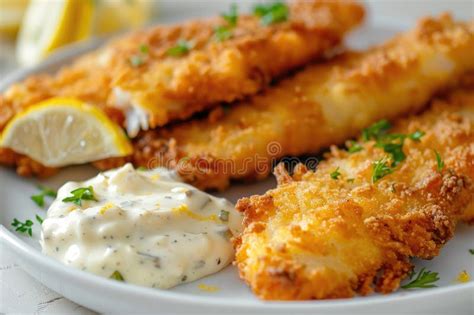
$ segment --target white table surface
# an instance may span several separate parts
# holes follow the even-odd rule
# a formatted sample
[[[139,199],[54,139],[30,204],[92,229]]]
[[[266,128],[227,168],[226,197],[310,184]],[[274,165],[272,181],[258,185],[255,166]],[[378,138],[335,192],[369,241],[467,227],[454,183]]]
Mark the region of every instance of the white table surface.
[[[61,296],[61,294],[53,291],[44,286],[30,276],[20,268],[13,257],[0,243],[0,314],[29,314],[33,313],[54,314],[95,314],[94,312],[72,302]],[[464,19],[472,19],[474,15],[474,0],[469,0],[374,0],[368,1],[371,13],[381,16],[387,16],[393,19],[399,19],[412,24],[418,17],[429,14],[437,14],[446,10],[452,11],[458,17]],[[220,12],[222,7],[228,5],[221,2],[227,2],[223,0],[217,5],[213,4],[211,9],[206,9],[209,5],[209,1],[205,4],[201,1],[194,0],[186,2],[177,0],[171,1],[167,0],[162,2],[161,12],[170,12],[170,14],[161,14],[165,22],[178,19],[185,15],[199,16],[211,12]],[[14,60],[12,43],[0,39],[0,78],[18,67]],[[452,314],[458,314],[456,310],[452,310]]]

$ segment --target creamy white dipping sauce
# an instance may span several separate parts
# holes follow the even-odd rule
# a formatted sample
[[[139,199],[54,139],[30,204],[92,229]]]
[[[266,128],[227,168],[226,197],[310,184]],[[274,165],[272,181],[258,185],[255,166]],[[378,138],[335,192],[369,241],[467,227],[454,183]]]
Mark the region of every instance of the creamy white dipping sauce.
[[[59,189],[57,198],[52,204],[42,225],[41,245],[44,253],[68,265],[108,278],[117,270],[126,282],[157,288],[169,288],[178,284],[192,281],[219,271],[232,261],[234,254],[230,240],[230,236],[241,231],[241,216],[230,202],[222,198],[217,198],[184,183],[171,171],[164,169],[157,169],[146,171],[135,170],[132,165],[128,164],[121,168],[103,173],[85,182],[68,182]],[[61,201],[70,195],[74,189],[92,186],[95,200],[82,200],[82,205]]]

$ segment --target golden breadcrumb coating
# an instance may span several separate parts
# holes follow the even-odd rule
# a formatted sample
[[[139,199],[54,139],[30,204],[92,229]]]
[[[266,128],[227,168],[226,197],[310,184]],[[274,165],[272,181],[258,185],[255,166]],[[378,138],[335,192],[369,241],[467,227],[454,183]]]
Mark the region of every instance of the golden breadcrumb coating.
[[[340,43],[344,35],[363,20],[364,11],[361,5],[349,1],[297,0],[289,6],[290,13],[287,21],[266,26],[261,24],[259,17],[248,15],[239,16],[237,24],[232,30],[233,36],[226,40],[220,41],[215,38],[215,27],[228,25],[222,17],[188,22],[173,26],[159,26],[127,35],[94,52],[87,54],[54,75],[36,75],[14,85],[0,97],[0,131],[14,114],[39,101],[55,96],[75,97],[103,108],[111,118],[124,125],[133,137],[137,131],[164,125],[173,120],[188,118],[194,113],[213,106],[223,101],[230,102],[256,93],[269,84],[272,79],[322,56]],[[182,56],[170,56],[168,51],[183,39],[194,45],[189,53]]]
[[[460,219],[473,220],[474,188],[474,93],[471,85],[470,90],[458,90],[444,99],[434,101],[431,109],[419,116],[413,116],[397,123],[393,132],[407,134],[419,131],[425,132],[420,141],[406,139],[403,148],[406,158],[389,174],[377,181],[373,181],[374,163],[389,155],[372,140],[362,144],[362,151],[353,153],[333,147],[326,160],[320,163],[316,171],[308,171],[301,163],[291,177],[281,163],[276,169],[279,186],[263,195],[240,199],[236,208],[244,213],[244,232],[234,242],[236,249],[236,264],[242,277],[258,297],[268,300],[301,300],[351,297],[356,294],[369,294],[374,290],[384,293],[395,291],[413,267],[409,259],[415,257],[430,259],[438,255],[441,248],[453,235],[456,222]],[[445,163],[439,171],[435,150]],[[340,175],[334,176],[336,170]]]
[[[361,53],[349,52],[331,62],[311,66],[266,92],[247,101],[236,104],[227,109],[220,108],[210,113],[206,119],[188,121],[170,129],[144,132],[134,142],[134,155],[129,159],[110,159],[95,164],[100,168],[109,168],[123,164],[125,160],[131,161],[136,165],[152,167],[160,165],[177,168],[181,176],[197,187],[225,189],[231,179],[259,179],[268,176],[273,161],[284,156],[312,154],[330,145],[339,143],[358,134],[361,129],[382,118],[390,119],[411,112],[419,111],[435,93],[455,83],[461,74],[474,68],[474,23],[456,23],[448,15],[438,18],[427,18],[420,21],[414,30],[400,35],[383,45]]]

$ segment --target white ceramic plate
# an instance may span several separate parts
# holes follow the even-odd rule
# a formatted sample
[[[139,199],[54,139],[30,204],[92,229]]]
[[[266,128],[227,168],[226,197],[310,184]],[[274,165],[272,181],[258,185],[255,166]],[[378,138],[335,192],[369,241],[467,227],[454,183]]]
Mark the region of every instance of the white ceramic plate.
[[[192,283],[181,285],[169,291],[146,288],[104,279],[91,274],[64,266],[52,259],[41,254],[38,242],[39,234],[38,223],[34,227],[33,238],[25,237],[14,232],[9,223],[16,217],[21,220],[32,219],[36,213],[44,217],[47,212],[43,209],[38,209],[29,197],[37,192],[37,180],[20,178],[11,170],[0,168],[0,235],[3,247],[12,251],[23,268],[35,278],[72,301],[100,312],[127,313],[151,312],[163,314],[183,312],[196,312],[209,314],[244,313],[250,314],[279,313],[338,313],[343,312],[360,313],[375,312],[379,313],[436,311],[441,312],[453,310],[467,313],[473,310],[474,282],[459,284],[455,280],[460,271],[465,270],[474,276],[474,256],[467,251],[474,246],[474,228],[462,225],[458,227],[455,238],[446,245],[440,255],[431,261],[416,261],[416,270],[425,267],[430,270],[439,272],[438,288],[419,290],[402,290],[387,296],[376,295],[347,299],[324,301],[292,302],[262,302],[255,298],[247,287],[238,277],[236,268],[230,265],[224,271]],[[378,17],[351,37],[349,44],[360,48],[382,41],[396,32],[407,28],[406,24],[387,22],[391,20]],[[4,79],[0,85],[0,92],[12,83],[32,73],[44,71],[53,71],[73,57],[94,47],[98,43],[89,43],[62,52],[38,67],[18,72]],[[67,168],[55,177],[41,183],[56,188],[68,180],[82,180],[96,175],[97,171],[90,167],[82,166]],[[263,192],[276,185],[272,178],[260,183],[249,185],[235,185],[228,191],[220,195],[235,201],[240,197]],[[198,288],[199,283],[219,287],[217,292],[204,292]]]

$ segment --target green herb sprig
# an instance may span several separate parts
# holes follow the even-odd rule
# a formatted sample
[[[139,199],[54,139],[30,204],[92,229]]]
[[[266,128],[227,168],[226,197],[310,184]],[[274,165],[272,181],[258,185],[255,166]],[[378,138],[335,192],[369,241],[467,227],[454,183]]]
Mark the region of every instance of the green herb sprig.
[[[434,283],[438,281],[440,279],[437,272],[425,271],[425,268],[422,268],[419,272],[417,276],[412,281],[400,287],[404,288],[402,289],[424,288],[430,288],[437,287]]]
[[[176,44],[176,45],[168,49],[166,53],[168,56],[172,56],[177,57],[185,55],[192,49],[194,45],[192,42],[181,39]]]
[[[215,38],[219,41],[224,41],[231,38],[233,35],[232,31],[229,27],[225,26],[217,26],[214,30],[214,34]]]
[[[238,19],[238,8],[237,4],[233,3],[230,8],[230,9],[228,13],[222,13],[221,15],[223,19],[227,22],[229,26],[234,27],[237,25]]]
[[[113,272],[109,277],[110,279],[114,279],[115,280],[124,282],[125,281],[124,278],[120,272],[116,270],[116,271]]]
[[[255,15],[260,17],[261,24],[266,26],[269,25],[282,22],[287,21],[289,17],[289,9],[287,5],[281,2],[274,2],[276,3],[264,4],[259,4],[255,6],[253,11]]]
[[[437,171],[441,173],[444,168],[445,164],[438,151],[434,150],[435,155],[437,163]]]
[[[372,183],[374,183],[393,172],[393,168],[388,165],[388,162],[386,157],[383,158],[373,163]]]
[[[45,203],[45,197],[48,196],[46,197],[56,198],[57,195],[55,191],[50,188],[42,186],[38,186],[38,189],[40,189],[40,193],[37,194],[30,197],[32,201],[36,203],[39,207],[44,207]]]
[[[94,191],[92,186],[88,186],[90,187],[82,187],[71,191],[70,193],[72,196],[64,198],[62,201],[65,202],[71,202],[77,205],[82,206],[82,200],[90,200],[97,201],[97,200],[94,195]]]
[[[133,67],[138,67],[144,64],[149,53],[149,46],[145,44],[141,44],[139,47],[139,51],[138,53],[131,56],[130,55],[129,62],[132,66]]]
[[[340,177],[341,173],[339,171],[339,167],[337,167],[334,171],[330,173],[330,177],[335,180],[336,180]]]
[[[354,141],[351,141],[349,142],[350,146],[348,148],[348,152],[351,153],[355,153],[363,150],[363,148],[361,144]]]
[[[32,236],[32,231],[33,221],[29,220],[27,220],[24,222],[19,221],[17,218],[14,218],[12,223],[10,224],[17,229],[14,230],[16,231],[24,234],[28,234],[31,238]]]
[[[472,255],[474,255],[474,249],[469,249],[469,253]]]
[[[233,35],[233,28],[237,26],[238,18],[238,7],[236,4],[232,4],[228,13],[222,13],[221,15],[224,20],[225,20],[227,25],[221,25],[214,28],[214,35],[218,42],[219,41],[224,41],[231,38]]]

